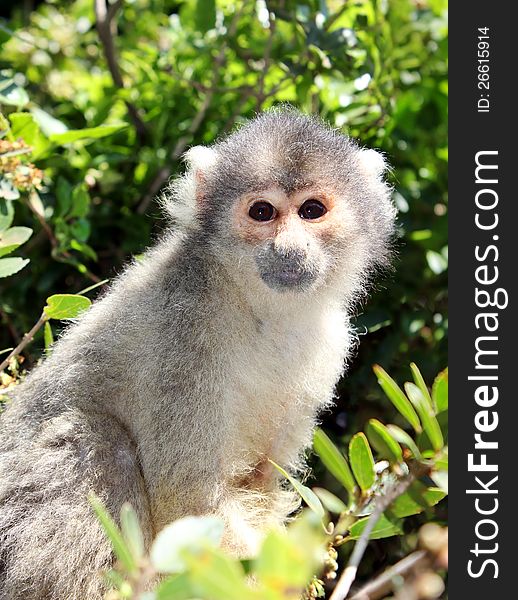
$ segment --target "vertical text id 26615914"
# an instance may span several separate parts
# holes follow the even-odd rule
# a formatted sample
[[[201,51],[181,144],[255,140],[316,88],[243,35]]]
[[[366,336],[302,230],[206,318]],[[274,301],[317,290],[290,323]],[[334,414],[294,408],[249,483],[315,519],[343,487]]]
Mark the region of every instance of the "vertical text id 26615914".
[[[489,113],[490,109],[489,91],[490,89],[490,58],[489,27],[482,27],[477,30],[478,35],[477,54],[477,86],[478,90],[477,103],[477,112],[482,113]]]

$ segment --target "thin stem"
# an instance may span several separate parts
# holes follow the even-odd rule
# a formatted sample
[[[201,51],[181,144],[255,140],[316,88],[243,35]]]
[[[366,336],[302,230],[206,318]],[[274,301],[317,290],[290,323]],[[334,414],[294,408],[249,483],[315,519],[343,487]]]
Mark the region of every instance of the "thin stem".
[[[118,0],[108,8],[105,0],[95,0],[95,12],[97,24],[97,29],[109,70],[116,88],[122,89],[125,87],[121,72],[118,63],[117,55],[114,40],[116,32],[114,17],[122,4],[122,0]],[[140,117],[136,108],[133,104],[126,100],[127,111],[135,127],[138,137],[141,142],[147,137],[148,133],[146,126]]]
[[[22,351],[33,339],[35,335],[38,331],[45,323],[48,319],[44,311],[38,320],[28,333],[24,334],[24,335],[21,341],[0,365],[0,372],[4,370],[8,365],[12,357],[19,355]]]
[[[369,542],[370,535],[379,519],[383,513],[397,497],[404,493],[415,480],[426,472],[427,467],[419,466],[415,471],[411,471],[407,476],[397,482],[388,490],[386,494],[378,498],[373,511],[369,519],[365,528],[356,543],[347,566],[343,572],[329,600],[345,600],[356,577],[358,568]]]
[[[352,596],[350,600],[376,600],[384,597],[391,591],[393,579],[397,576],[403,576],[416,569],[427,564],[429,560],[427,552],[423,550],[419,550],[407,556],[386,570],[373,580],[365,585]]]

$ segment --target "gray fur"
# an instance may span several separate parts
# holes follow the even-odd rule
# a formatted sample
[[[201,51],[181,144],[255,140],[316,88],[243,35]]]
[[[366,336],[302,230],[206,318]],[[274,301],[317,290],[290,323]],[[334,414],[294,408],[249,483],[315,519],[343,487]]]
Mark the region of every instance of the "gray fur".
[[[188,514],[216,514],[226,522],[224,545],[240,556],[254,552],[265,528],[279,525],[296,504],[292,494],[284,490],[267,457],[294,471],[303,468],[302,451],[309,445],[317,411],[332,401],[333,389],[353,345],[347,317],[353,301],[361,295],[372,269],[386,263],[394,216],[388,188],[382,179],[383,161],[362,160],[366,155],[354,142],[313,119],[287,109],[265,113],[213,146],[207,165],[200,167],[191,154],[189,171],[173,185],[163,202],[174,223],[156,246],[147,252],[142,262],[131,264],[99,301],[59,339],[50,355],[17,387],[0,422],[0,599],[95,600],[103,595],[101,572],[113,563],[110,549],[86,499],[89,491],[96,492],[117,519],[122,503],[128,501],[137,509],[148,545],[158,531],[172,520]],[[325,245],[310,238],[302,249],[287,239],[253,248],[236,238],[229,223],[233,204],[242,193],[274,185],[290,192],[311,184],[331,186],[350,217]],[[315,274],[301,286],[278,293],[263,282],[258,264],[267,264],[281,279],[275,257],[289,257],[290,247],[299,272]]]

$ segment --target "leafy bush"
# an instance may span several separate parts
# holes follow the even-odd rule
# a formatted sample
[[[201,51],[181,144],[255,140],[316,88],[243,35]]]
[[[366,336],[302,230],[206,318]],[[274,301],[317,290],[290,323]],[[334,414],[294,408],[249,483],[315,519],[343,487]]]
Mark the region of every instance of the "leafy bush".
[[[384,386],[375,385],[371,365],[382,364],[398,382],[409,377],[408,362],[414,359],[428,381],[446,364],[447,168],[446,112],[447,108],[447,25],[445,0],[359,0],[353,3],[334,0],[230,2],[223,0],[129,0],[108,5],[90,0],[45,0],[22,10],[15,2],[6,20],[0,20],[0,208],[0,342],[1,360],[21,347],[0,376],[3,388],[14,384],[24,368],[35,363],[60,329],[60,319],[71,317],[132,254],[138,254],[163,225],[154,198],[168,179],[181,171],[181,154],[192,144],[209,143],[255,112],[286,101],[308,112],[314,112],[369,146],[383,150],[393,168],[394,199],[399,209],[399,237],[395,244],[394,271],[382,278],[366,308],[360,308],[355,323],[362,342],[345,380],[339,384],[336,411],[326,414],[315,444],[321,458],[312,461],[318,499],[333,514],[349,511],[382,486],[380,477],[405,475],[395,467],[418,459],[408,437],[409,424],[423,461],[443,461],[439,447],[446,434],[443,401],[432,395],[432,410],[421,378],[400,393],[379,368],[376,372]],[[357,573],[361,580],[414,550],[417,530],[427,521],[445,522],[445,501],[405,519],[402,534],[371,543]],[[242,578],[241,567],[213,550],[211,554],[232,581]],[[331,443],[363,458],[358,462],[351,460],[348,476]],[[371,453],[391,465],[372,480]],[[386,391],[401,414],[394,420],[382,393]],[[351,544],[344,542],[336,559],[341,564],[348,559]],[[65,302],[65,312],[59,312],[56,302]],[[414,431],[418,421],[425,433]]]

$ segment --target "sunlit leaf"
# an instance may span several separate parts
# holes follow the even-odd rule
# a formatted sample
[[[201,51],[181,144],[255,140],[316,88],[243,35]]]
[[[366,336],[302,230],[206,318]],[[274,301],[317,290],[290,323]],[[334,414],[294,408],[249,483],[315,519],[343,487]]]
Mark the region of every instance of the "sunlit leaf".
[[[398,463],[403,461],[402,451],[399,444],[391,435],[388,429],[377,419],[370,419],[367,424],[366,431],[368,439],[371,444],[382,457],[388,460],[392,463]]]
[[[382,388],[395,407],[414,429],[418,434],[421,430],[421,425],[417,414],[412,405],[401,389],[396,383],[381,366],[375,365],[373,369],[378,379],[378,383]]]
[[[346,489],[350,495],[354,495],[357,490],[356,482],[346,459],[325,433],[320,429],[316,429],[313,442],[315,451],[319,456],[325,466]]]
[[[303,588],[311,577],[314,565],[308,547],[297,544],[290,540],[286,533],[274,530],[269,533],[264,542],[259,555],[254,562],[255,566],[254,570],[261,582],[268,587],[281,593],[294,587]]]
[[[169,577],[161,581],[155,591],[156,600],[191,600],[195,597],[193,587],[188,574],[183,573],[181,574]]]
[[[438,374],[434,382],[432,390],[432,397],[434,405],[438,413],[448,410],[448,370],[447,368]]]
[[[109,136],[128,126],[125,123],[114,125],[101,125],[97,127],[80,129],[78,130],[70,130],[60,133],[54,133],[49,135],[50,140],[60,145],[64,145],[78,141],[97,139]]]
[[[156,537],[150,552],[152,564],[160,573],[175,573],[184,571],[187,567],[185,560],[186,554],[198,554],[211,547],[216,547],[220,543],[223,533],[223,522],[218,517],[206,516],[199,517],[189,516],[177,520],[165,527]]]
[[[190,578],[193,588],[197,593],[194,597],[210,598],[212,600],[242,600],[246,599],[257,600],[261,598],[259,592],[246,585],[244,571],[239,561],[215,550],[207,549],[196,555],[186,554],[185,560],[189,569]]]
[[[434,410],[433,402],[428,389],[425,382],[419,369],[415,363],[411,363],[410,366],[415,385],[422,391],[423,397],[427,400],[429,404],[431,409]]]
[[[44,309],[46,316],[51,319],[61,320],[66,319],[72,319],[77,317],[91,305],[91,301],[87,297],[73,294],[56,294],[47,298],[47,303]]]
[[[29,263],[29,259],[25,259],[18,257],[11,257],[7,258],[0,258],[0,278],[6,277],[14,274],[18,272],[22,269]]]
[[[347,507],[345,503],[339,498],[335,495],[329,491],[323,488],[315,487],[313,490],[320,500],[326,510],[332,513],[339,514],[346,511]]]
[[[374,483],[375,479],[375,474],[374,461],[370,446],[365,435],[361,432],[354,435],[351,440],[349,446],[349,459],[352,470],[356,479],[362,491],[364,492],[370,489]]]
[[[49,322],[47,320],[44,325],[44,338],[45,350],[49,350],[53,344],[54,343],[54,339],[51,326]]]
[[[443,490],[433,487],[429,487],[418,481],[414,481],[406,492],[396,498],[389,507],[390,514],[398,518],[401,518],[421,513],[424,510],[435,505],[447,495]]]
[[[141,559],[144,555],[144,544],[143,535],[136,512],[129,503],[124,503],[121,508],[121,512],[120,516],[121,522],[121,528],[122,534],[126,542],[127,546],[135,560]]]
[[[111,543],[115,554],[117,558],[129,573],[134,573],[137,569],[137,565],[128,547],[127,546],[119,529],[114,521],[107,511],[106,508],[97,496],[90,494],[89,501],[102,526],[104,531]]]
[[[306,503],[311,510],[321,518],[325,516],[325,511],[319,499],[313,491],[292,477],[281,467],[274,462],[270,460],[271,464],[283,475],[288,479],[294,488]]]
[[[8,228],[11,224],[13,220],[14,214],[14,210],[12,200],[7,200],[4,198],[0,198],[0,232]]]
[[[444,442],[441,429],[428,400],[424,396],[420,389],[414,383],[405,383],[405,390],[409,398],[416,409],[423,425],[424,430],[428,436],[435,451],[439,451],[444,446]]]
[[[11,228],[0,231],[0,257],[8,254],[24,243],[31,237],[33,230],[27,227],[11,227]]]
[[[403,532],[401,522],[397,520],[392,520],[384,514],[382,514],[373,529],[368,539],[380,539],[397,535],[401,535]],[[349,534],[352,539],[358,539],[367,525],[370,518],[370,516],[359,519],[353,524],[349,530]]]

